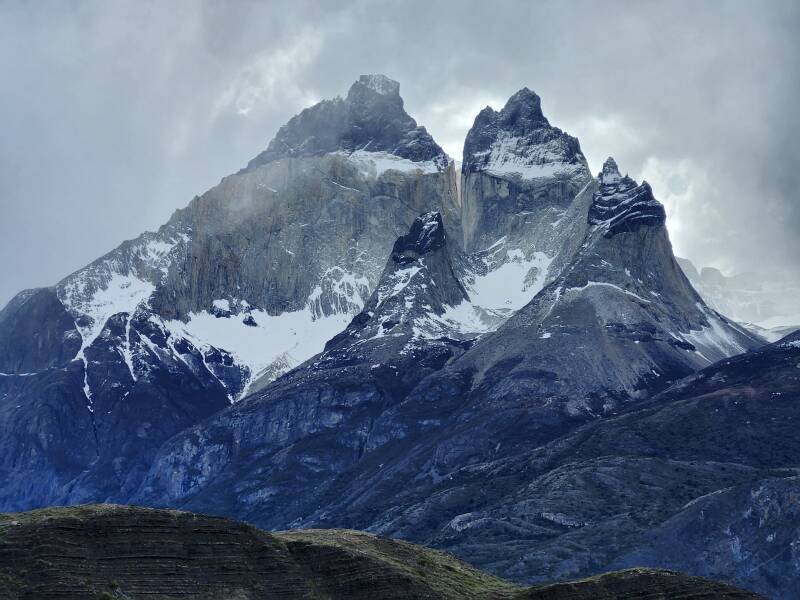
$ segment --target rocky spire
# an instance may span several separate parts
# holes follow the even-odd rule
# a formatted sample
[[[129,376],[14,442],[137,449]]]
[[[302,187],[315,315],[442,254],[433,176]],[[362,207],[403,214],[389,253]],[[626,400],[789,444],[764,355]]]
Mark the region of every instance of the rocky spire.
[[[597,176],[602,185],[612,185],[618,183],[622,179],[616,162],[612,157],[608,157],[604,163],[601,173]]]
[[[347,329],[326,345],[326,350],[343,347],[353,341],[378,338],[387,334],[433,338],[445,335],[458,335],[447,323],[437,320],[447,309],[468,300],[468,296],[453,267],[440,212],[427,212],[416,218],[408,233],[397,239],[383,273],[376,287],[361,313],[355,317]]]
[[[415,219],[408,234],[401,236],[395,243],[391,256],[391,260],[398,265],[406,265],[412,263],[431,251],[441,249],[445,244],[445,232],[440,212],[428,212]]]
[[[666,218],[664,207],[653,195],[651,187],[646,181],[640,185],[628,176],[621,176],[616,163],[610,156],[605,162],[602,170],[598,175],[600,189],[594,194],[588,217],[589,224],[605,230],[603,235],[610,237],[625,231],[635,231],[644,226],[663,226]]]
[[[377,93],[384,96],[399,96],[400,83],[382,74],[370,74],[368,75],[361,75],[358,81],[354,83],[351,89],[351,94],[357,86],[364,87]]]

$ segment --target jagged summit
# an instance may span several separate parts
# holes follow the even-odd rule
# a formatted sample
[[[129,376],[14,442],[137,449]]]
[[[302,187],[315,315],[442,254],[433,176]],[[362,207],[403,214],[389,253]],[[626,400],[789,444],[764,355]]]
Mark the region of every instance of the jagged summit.
[[[406,113],[399,91],[399,83],[383,75],[362,75],[350,88],[345,98],[326,100],[304,110],[281,128],[265,150],[248,164],[247,170],[279,159],[318,156],[330,153],[341,152],[349,154],[366,152],[386,154],[418,163],[431,163],[432,170],[444,170],[451,160],[425,129]]]
[[[622,179],[616,162],[612,157],[608,157],[604,163],[602,170],[598,175],[598,179],[602,185],[612,185],[617,183]]]
[[[528,130],[544,126],[550,126],[549,122],[542,112],[541,105],[541,97],[527,87],[524,87],[509,98],[504,107],[500,112],[500,122],[504,124],[511,125],[520,126]]]
[[[541,111],[541,98],[527,87],[512,95],[500,111],[487,107],[479,113],[465,141],[462,168],[462,173],[480,172],[484,171],[499,176],[516,176],[526,179],[549,177],[558,174],[570,175],[588,168],[577,139],[552,126]]]
[[[341,347],[344,340],[366,340],[390,335],[395,337],[404,336],[410,338],[434,338],[446,335],[457,338],[460,332],[459,324],[441,317],[469,298],[454,269],[451,254],[447,247],[445,230],[440,212],[432,211],[421,215],[415,219],[408,233],[397,239],[380,280],[361,313],[355,317],[347,329],[326,345],[326,350],[336,347]]]
[[[666,219],[664,207],[653,195],[651,187],[646,181],[639,185],[631,177],[621,176],[614,158],[608,158],[598,176],[601,187],[594,195],[588,218],[590,224],[605,229],[605,236],[610,237],[624,231],[634,231],[643,226],[663,226]]]

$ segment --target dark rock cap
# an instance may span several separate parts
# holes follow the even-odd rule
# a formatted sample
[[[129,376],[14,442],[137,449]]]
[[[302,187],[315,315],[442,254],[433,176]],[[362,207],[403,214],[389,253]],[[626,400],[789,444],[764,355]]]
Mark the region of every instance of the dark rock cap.
[[[634,231],[644,226],[663,226],[666,218],[664,207],[654,196],[651,188],[647,182],[640,184],[628,176],[621,176],[614,158],[608,157],[598,177],[601,187],[594,195],[588,216],[589,225],[606,227],[605,237],[610,237],[625,231]]]
[[[495,143],[502,138],[516,138],[513,152],[522,160],[530,158],[531,163],[542,164],[545,160],[541,155],[542,148],[548,148],[546,163],[554,161],[573,164],[586,164],[578,140],[559,129],[552,126],[542,112],[540,96],[526,87],[513,94],[499,112],[487,106],[478,114],[465,140],[462,167],[462,173],[482,171],[490,164]]]
[[[445,232],[440,212],[428,212],[416,218],[408,233],[398,238],[394,245],[391,258],[396,263],[402,265],[407,264],[430,252],[445,247]]]

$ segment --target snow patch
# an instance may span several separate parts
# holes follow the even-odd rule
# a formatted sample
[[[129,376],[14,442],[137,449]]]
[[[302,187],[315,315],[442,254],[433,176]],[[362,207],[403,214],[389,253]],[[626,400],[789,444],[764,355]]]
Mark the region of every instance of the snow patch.
[[[441,163],[435,160],[425,161],[415,161],[397,156],[388,152],[372,152],[364,150],[360,150],[350,153],[337,152],[347,157],[355,163],[363,176],[376,178],[388,171],[396,171],[409,174],[417,173],[426,174],[439,173],[442,169]]]
[[[229,300],[225,299],[216,299],[218,300],[213,300],[212,305],[215,309],[226,312],[230,312],[230,304]]]
[[[580,292],[595,287],[599,287],[610,288],[632,297],[644,303],[650,304],[651,301],[643,298],[637,294],[612,283],[604,282],[589,281],[586,285],[579,287],[574,287],[568,288],[564,291],[575,291]]]
[[[529,260],[520,249],[511,249],[506,251],[506,260],[498,266],[490,270],[484,275],[475,275],[472,280],[465,283],[472,304],[489,311],[506,310],[515,311],[526,305],[544,286],[548,270],[553,259],[542,252],[534,252]],[[530,274],[535,269],[535,276],[531,279]]]
[[[742,353],[748,350],[731,334],[731,328],[726,326],[718,316],[698,302],[697,307],[705,315],[709,325],[698,330],[692,330],[688,333],[683,334],[683,338],[698,348],[697,353],[702,357],[710,362],[717,360],[722,357],[727,357]]]
[[[104,288],[96,290],[93,294],[87,293],[88,279],[80,274],[69,280],[65,284],[60,298],[66,309],[74,315],[82,315],[89,318],[77,319],[76,325],[82,337],[82,344],[76,358],[83,359],[86,348],[90,346],[101,333],[106,322],[113,315],[124,312],[133,315],[140,304],[146,303],[155,290],[155,286],[151,283],[130,275],[113,273]]]
[[[488,151],[475,153],[475,158],[485,157],[485,162],[481,169],[491,174],[503,176],[508,175],[518,175],[524,179],[532,179],[549,178],[559,175],[566,175],[570,176],[585,171],[585,165],[563,162],[563,152],[555,145],[541,144],[532,147],[529,142],[524,139],[502,133],[493,143]]]
[[[229,352],[234,358],[237,365],[248,368],[250,375],[242,395],[246,395],[247,386],[260,376],[277,362],[285,360],[287,370],[300,364],[322,350],[326,342],[345,328],[353,317],[348,313],[317,317],[309,305],[301,310],[274,315],[262,310],[252,310],[249,314],[254,317],[258,326],[244,325],[240,315],[219,318],[206,311],[190,313],[188,322],[173,320],[164,323],[170,331],[189,340],[204,353],[212,347]]]

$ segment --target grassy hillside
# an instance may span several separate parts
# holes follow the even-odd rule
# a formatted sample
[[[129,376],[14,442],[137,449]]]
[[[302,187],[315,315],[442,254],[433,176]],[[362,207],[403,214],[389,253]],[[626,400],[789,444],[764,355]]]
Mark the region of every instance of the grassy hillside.
[[[404,542],[348,530],[309,530],[269,533],[236,521],[185,512],[112,505],[89,505],[0,515],[0,599],[70,599],[121,600],[187,598],[241,600],[262,598],[351,599],[527,599],[640,598],[645,590],[648,598],[751,598],[756,597],[721,584],[666,571],[630,570],[581,581],[525,589],[473,568],[447,554]]]

